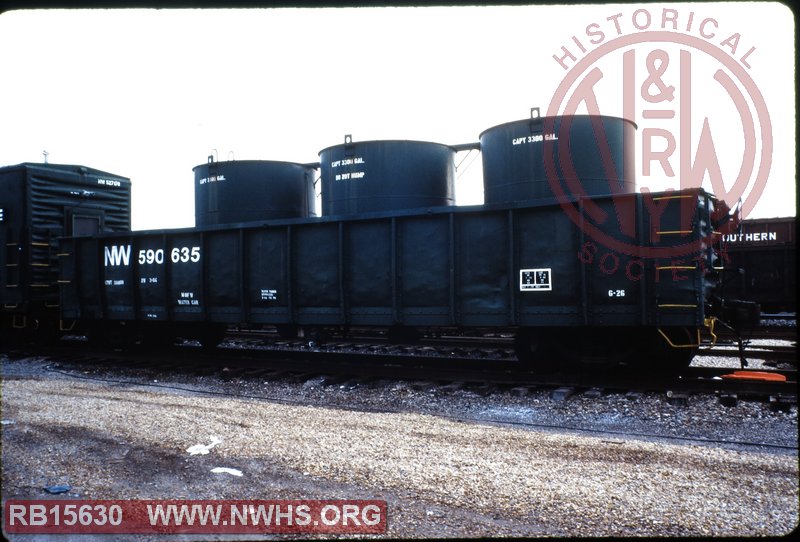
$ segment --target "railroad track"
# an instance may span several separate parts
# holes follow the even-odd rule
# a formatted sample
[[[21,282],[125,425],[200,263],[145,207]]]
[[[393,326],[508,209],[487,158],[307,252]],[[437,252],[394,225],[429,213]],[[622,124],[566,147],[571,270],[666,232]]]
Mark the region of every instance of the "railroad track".
[[[421,345],[389,345],[385,341],[368,343],[342,342],[330,343],[323,347],[309,347],[305,341],[278,341],[267,346],[243,345],[241,338],[215,350],[208,350],[188,344],[158,351],[113,351],[91,350],[82,342],[8,353],[14,357],[43,356],[68,366],[193,373],[228,378],[306,381],[317,379],[324,385],[357,385],[362,382],[378,380],[418,382],[420,386],[449,388],[465,386],[480,393],[490,393],[494,390],[514,390],[515,394],[543,388],[551,389],[555,399],[563,399],[575,393],[617,391],[664,392],[672,400],[679,402],[694,393],[716,393],[724,403],[733,404],[740,399],[768,401],[774,408],[784,410],[796,404],[797,390],[796,370],[770,369],[769,374],[783,376],[786,382],[767,382],[748,380],[732,380],[723,376],[735,372],[733,368],[689,367],[676,376],[649,375],[620,368],[613,370],[607,368],[535,372],[521,366],[509,347],[468,347],[442,343],[437,346]],[[738,351],[729,349],[728,354],[738,361]],[[247,342],[261,342],[249,338]]]
[[[796,346],[783,345],[767,346],[759,346],[754,347],[750,346],[745,349],[745,358],[751,360],[757,359],[763,360],[772,365],[783,364],[796,364],[797,360],[797,353]],[[704,357],[729,357],[738,358],[739,352],[736,345],[716,345],[713,347],[701,347],[696,355]]]
[[[424,357],[463,358],[500,361],[516,361],[513,345],[513,337],[500,335],[487,337],[451,336],[429,337],[422,338],[416,345],[397,345],[389,343],[383,338],[372,335],[365,337],[353,337],[348,340],[337,340],[318,345],[304,340],[285,340],[261,333],[246,332],[228,337],[235,345],[279,351],[303,352],[309,349],[331,352],[350,352],[355,354],[372,353],[376,354],[417,356]],[[772,365],[785,364],[797,364],[796,344],[786,345],[748,345],[745,349],[745,358],[751,360],[763,360]],[[739,359],[739,351],[736,343],[722,338],[716,345],[704,344],[698,351],[698,356],[730,357]]]
[[[421,335],[420,341],[430,343],[445,342],[449,344],[459,344],[463,346],[481,344],[499,344],[514,345],[514,332],[510,330],[506,333],[497,331],[467,335],[454,332],[449,334]],[[749,332],[746,339],[750,340],[769,339],[776,340],[797,341],[797,329],[793,322],[789,325],[776,326],[772,325],[763,325]],[[290,338],[280,337],[277,332],[269,328],[249,330],[231,328],[227,336],[229,339],[256,340],[260,339],[267,342],[284,341],[296,341],[296,337]],[[347,337],[332,337],[326,342],[347,341],[355,341],[362,342],[366,341],[387,342],[387,335],[383,332],[366,329],[352,330]],[[729,330],[719,326],[715,332],[720,343],[733,343],[736,339],[735,335]]]
[[[761,325],[747,333],[747,338],[751,340],[765,339],[793,341],[797,342],[797,332],[796,317],[793,315],[762,315]],[[717,329],[716,332],[720,341],[730,341],[735,339],[734,333],[723,327]]]

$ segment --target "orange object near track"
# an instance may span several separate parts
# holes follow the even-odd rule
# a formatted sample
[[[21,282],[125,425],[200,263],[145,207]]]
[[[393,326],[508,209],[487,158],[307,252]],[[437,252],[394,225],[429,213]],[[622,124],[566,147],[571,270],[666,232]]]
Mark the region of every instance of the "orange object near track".
[[[770,372],[756,371],[736,371],[730,374],[722,375],[722,378],[727,379],[751,380],[781,382],[786,382],[786,376]]]

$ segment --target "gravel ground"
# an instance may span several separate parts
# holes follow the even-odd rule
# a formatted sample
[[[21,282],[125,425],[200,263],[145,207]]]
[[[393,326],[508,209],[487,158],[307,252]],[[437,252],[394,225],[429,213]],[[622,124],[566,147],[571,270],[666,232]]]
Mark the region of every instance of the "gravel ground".
[[[319,498],[386,499],[390,538],[517,536],[776,536],[790,533],[798,524],[797,411],[772,413],[765,404],[745,402],[726,409],[711,395],[690,396],[686,405],[673,405],[659,394],[580,394],[563,401],[552,400],[549,391],[510,390],[501,392],[415,382],[302,380],[265,382],[253,379],[202,377],[137,370],[103,370],[65,366],[56,369],[42,360],[2,360],[2,498],[46,498],[43,487],[64,482],[73,486],[69,496],[90,499],[264,499]],[[209,442],[221,440],[207,455],[189,455],[188,447]],[[210,473],[215,466],[242,470],[242,477]],[[164,540],[191,539],[172,535]],[[129,539],[154,540],[153,535]]]

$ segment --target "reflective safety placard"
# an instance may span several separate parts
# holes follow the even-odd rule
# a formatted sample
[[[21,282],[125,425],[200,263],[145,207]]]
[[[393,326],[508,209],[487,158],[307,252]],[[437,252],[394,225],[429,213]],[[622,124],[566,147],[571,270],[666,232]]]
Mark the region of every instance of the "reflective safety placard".
[[[526,269],[520,270],[520,291],[552,291],[552,275],[551,268],[541,268],[539,269]]]

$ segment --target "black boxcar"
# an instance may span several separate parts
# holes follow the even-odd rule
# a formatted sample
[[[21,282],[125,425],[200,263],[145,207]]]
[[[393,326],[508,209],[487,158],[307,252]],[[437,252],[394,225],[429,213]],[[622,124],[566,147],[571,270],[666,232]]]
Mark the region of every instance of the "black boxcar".
[[[106,232],[130,230],[130,179],[78,165],[23,163],[0,168],[0,323],[3,332],[13,328],[18,335],[24,334],[24,330],[51,333],[59,323],[58,251],[57,238],[64,236],[86,236]]]
[[[737,272],[726,281],[726,287],[733,294],[743,299],[749,299],[758,302],[764,312],[796,312],[796,217],[778,218],[753,219],[743,221],[738,232],[727,234],[723,237],[723,254],[725,266]]]

